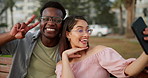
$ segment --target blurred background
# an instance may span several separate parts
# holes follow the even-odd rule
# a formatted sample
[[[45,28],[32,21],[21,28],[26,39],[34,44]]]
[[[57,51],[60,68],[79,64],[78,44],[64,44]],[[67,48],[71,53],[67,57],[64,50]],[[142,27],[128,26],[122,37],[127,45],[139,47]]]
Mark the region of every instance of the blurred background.
[[[83,15],[88,21],[91,28],[94,29],[91,36],[90,41],[94,46],[100,44],[112,47],[114,48],[122,54],[125,58],[132,57],[137,57],[142,51],[141,47],[140,46],[131,29],[131,25],[133,21],[139,17],[143,17],[146,23],[148,23],[148,0],[53,0],[59,2],[66,8],[67,16],[72,15]],[[34,14],[38,17],[32,23],[36,22],[40,16],[39,13],[41,6],[45,3],[51,0],[0,0],[0,33],[6,32],[10,30],[14,24],[18,23],[19,22],[24,22]],[[31,30],[30,31],[30,32],[34,32],[40,28],[37,27]]]

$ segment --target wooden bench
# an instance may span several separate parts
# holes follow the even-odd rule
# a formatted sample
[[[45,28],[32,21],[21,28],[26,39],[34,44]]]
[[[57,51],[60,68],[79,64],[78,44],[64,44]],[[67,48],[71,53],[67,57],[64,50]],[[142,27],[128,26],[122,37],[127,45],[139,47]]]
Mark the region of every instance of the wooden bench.
[[[7,77],[9,73],[10,68],[12,63],[12,58],[10,57],[0,57],[0,78],[7,78]]]
[[[9,73],[10,68],[12,63],[12,57],[0,57],[0,78],[7,78],[7,77]],[[132,78],[148,78],[148,73],[142,73],[137,76],[139,77],[129,77]],[[117,78],[115,76],[111,75],[110,78]]]

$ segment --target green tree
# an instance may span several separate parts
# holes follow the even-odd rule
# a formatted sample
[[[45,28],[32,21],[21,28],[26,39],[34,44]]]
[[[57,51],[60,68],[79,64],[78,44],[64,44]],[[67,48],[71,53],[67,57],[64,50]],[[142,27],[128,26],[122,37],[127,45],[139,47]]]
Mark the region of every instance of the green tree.
[[[57,1],[61,3],[68,11],[69,15],[80,15],[85,16],[85,17],[89,22],[90,25],[93,21],[96,21],[96,23],[101,24],[105,24],[109,26],[115,26],[114,18],[114,14],[110,12],[111,6],[111,2],[108,0],[55,0],[53,1]],[[92,9],[91,6],[94,5],[93,8],[95,11],[95,17],[91,17],[90,14]],[[48,1],[46,0],[39,0],[41,4],[41,6]]]
[[[13,8],[15,5],[15,4],[14,0],[4,0],[4,7],[0,13],[1,16],[6,10],[7,12],[7,9],[10,9],[11,17],[11,23],[13,27]]]
[[[135,17],[135,8],[136,0],[125,0],[125,3],[124,4],[127,11],[127,22],[126,33],[126,37],[129,38],[133,38],[134,36],[134,35],[131,29],[131,25]]]
[[[111,8],[112,2],[111,4],[110,0],[93,0],[95,6],[94,7],[96,12],[95,12],[97,16],[93,18],[96,20],[96,23],[101,24],[105,24],[109,26],[115,26],[116,24],[115,20],[114,22],[115,18],[114,20],[115,16],[114,18],[114,13],[111,12]]]
[[[120,13],[118,14],[120,14],[119,21],[119,27],[118,25],[119,29],[119,33],[120,35],[124,35],[124,31],[125,33],[124,29],[125,30],[123,26],[123,7],[122,7],[124,4],[124,0],[115,0],[115,2],[113,4],[113,8],[118,8]]]

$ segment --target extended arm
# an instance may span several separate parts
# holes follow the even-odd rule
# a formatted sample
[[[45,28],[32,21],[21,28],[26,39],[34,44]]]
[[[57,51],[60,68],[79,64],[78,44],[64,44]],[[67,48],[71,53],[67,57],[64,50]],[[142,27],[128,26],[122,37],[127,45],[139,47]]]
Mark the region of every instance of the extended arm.
[[[129,76],[134,76],[138,74],[143,70],[144,70],[144,69],[148,64],[148,54],[147,56],[144,52],[140,55],[140,57],[136,59],[138,60],[136,60],[128,66],[127,67],[125,70],[125,74],[127,74]]]

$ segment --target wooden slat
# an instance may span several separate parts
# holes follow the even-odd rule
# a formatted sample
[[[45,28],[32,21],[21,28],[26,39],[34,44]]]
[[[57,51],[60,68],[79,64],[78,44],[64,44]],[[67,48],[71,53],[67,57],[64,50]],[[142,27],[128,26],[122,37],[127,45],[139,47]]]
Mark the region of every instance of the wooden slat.
[[[0,72],[0,78],[7,78],[8,74],[9,73],[4,73]]]
[[[0,57],[0,64],[7,64],[11,65],[12,63],[12,58],[10,57]]]
[[[12,63],[12,58],[10,57],[0,57],[0,78],[7,78],[7,77],[9,73],[10,68]]]
[[[4,72],[9,73],[10,67],[10,65],[0,65],[0,72]]]

